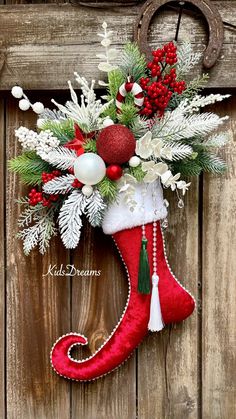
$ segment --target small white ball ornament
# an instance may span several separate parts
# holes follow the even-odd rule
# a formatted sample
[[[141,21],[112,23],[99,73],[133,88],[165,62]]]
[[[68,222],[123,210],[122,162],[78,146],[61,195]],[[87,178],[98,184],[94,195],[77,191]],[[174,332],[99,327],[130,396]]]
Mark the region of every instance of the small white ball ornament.
[[[93,187],[90,185],[85,185],[82,187],[82,191],[83,195],[85,195],[87,197],[91,196],[93,192]]]
[[[27,111],[30,107],[30,102],[26,99],[21,99],[19,102],[19,108],[23,111]]]
[[[129,162],[129,166],[134,168],[140,165],[141,160],[140,159],[138,156],[134,156],[130,158]]]
[[[106,167],[104,162],[102,158],[98,155],[94,153],[84,153],[75,160],[74,167],[74,172],[77,179],[81,182],[86,185],[94,185],[100,182],[104,177],[106,173]]]
[[[11,92],[13,96],[14,97],[18,99],[22,98],[23,94],[23,89],[19,86],[14,86],[11,91]]]
[[[114,121],[110,118],[108,117],[104,119],[103,122],[103,127],[105,128],[111,125],[114,125]]]
[[[33,111],[38,114],[41,114],[44,110],[44,105],[40,102],[35,102],[32,106]]]

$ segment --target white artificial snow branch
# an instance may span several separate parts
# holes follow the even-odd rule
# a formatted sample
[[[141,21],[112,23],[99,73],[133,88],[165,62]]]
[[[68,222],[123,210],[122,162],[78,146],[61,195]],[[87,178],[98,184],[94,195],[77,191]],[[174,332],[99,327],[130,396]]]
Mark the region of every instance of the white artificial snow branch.
[[[43,191],[48,194],[66,194],[71,190],[73,189],[72,182],[76,179],[74,175],[72,174],[68,174],[61,176],[57,177],[52,180],[47,182],[43,187]]]

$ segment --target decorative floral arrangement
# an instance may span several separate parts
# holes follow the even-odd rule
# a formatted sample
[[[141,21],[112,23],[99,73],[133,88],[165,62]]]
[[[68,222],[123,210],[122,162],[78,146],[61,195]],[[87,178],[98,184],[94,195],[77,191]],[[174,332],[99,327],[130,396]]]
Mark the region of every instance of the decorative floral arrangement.
[[[66,249],[75,249],[80,239],[83,216],[87,217],[93,227],[102,226],[105,233],[112,234],[121,253],[129,275],[131,289],[127,306],[119,323],[103,347],[87,360],[77,361],[70,357],[69,350],[73,345],[87,343],[86,337],[76,334],[68,334],[59,339],[52,350],[52,363],[57,372],[63,376],[80,380],[94,379],[112,370],[127,358],[148,330],[161,330],[164,324],[185,319],[194,309],[194,300],[174,277],[166,260],[160,222],[165,227],[168,203],[162,196],[162,188],[170,188],[177,196],[179,208],[184,206],[183,197],[190,187],[189,176],[199,176],[202,171],[221,173],[226,169],[225,162],[216,154],[219,148],[226,144],[228,137],[226,133],[214,133],[228,117],[221,117],[211,112],[200,112],[203,107],[224,99],[230,95],[211,94],[207,96],[199,95],[209,79],[206,74],[186,82],[194,66],[200,60],[200,55],[193,52],[189,43],[185,42],[177,48],[175,43],[171,42],[152,52],[152,59],[149,63],[136,44],[128,43],[120,55],[111,45],[111,32],[103,22],[103,33],[98,34],[105,52],[99,54],[99,70],[107,74],[107,81],[98,81],[107,92],[101,99],[96,96],[94,79],[91,83],[75,72],[75,79],[82,92],[80,100],[69,80],[71,99],[62,105],[53,100],[56,110],[45,109],[42,103],[37,102],[32,105],[20,86],[12,87],[12,95],[20,100],[18,105],[23,111],[32,108],[38,115],[36,131],[23,127],[16,129],[15,134],[22,147],[22,153],[10,161],[10,169],[18,173],[23,183],[33,186],[28,195],[17,201],[25,207],[19,219],[20,234],[26,256],[37,244],[41,253],[45,252],[52,236],[59,232]],[[133,320],[139,317],[139,323],[135,324],[131,343],[117,338],[116,328],[122,327],[131,311]],[[95,359],[101,357],[101,351],[111,351],[111,345],[120,350],[108,362],[99,367]],[[173,297],[165,291],[172,283]],[[133,324],[127,321],[127,329]]]

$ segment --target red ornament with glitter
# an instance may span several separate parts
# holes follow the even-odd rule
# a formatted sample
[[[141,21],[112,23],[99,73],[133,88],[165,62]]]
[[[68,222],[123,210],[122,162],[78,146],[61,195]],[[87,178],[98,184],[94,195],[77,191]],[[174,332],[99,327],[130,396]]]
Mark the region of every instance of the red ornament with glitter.
[[[134,155],[135,151],[135,138],[133,134],[127,127],[120,124],[115,124],[107,127],[102,130],[99,135],[97,141],[97,150],[98,154],[102,157],[105,162],[109,164],[122,164],[128,161]]]

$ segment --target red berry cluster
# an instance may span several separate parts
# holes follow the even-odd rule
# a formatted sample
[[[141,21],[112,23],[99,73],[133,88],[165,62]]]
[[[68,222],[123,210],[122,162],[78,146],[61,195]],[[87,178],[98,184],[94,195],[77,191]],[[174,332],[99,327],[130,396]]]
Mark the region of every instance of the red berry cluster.
[[[48,195],[48,196],[40,192],[35,189],[31,189],[28,196],[29,198],[29,204],[32,206],[34,206],[38,204],[39,203],[43,203],[41,204],[45,207],[50,207],[52,203],[57,201],[59,197],[59,195],[57,194]]]
[[[82,184],[78,179],[75,179],[72,184],[72,187],[75,188],[81,188],[83,186],[83,182]]]
[[[61,175],[61,172],[59,170],[55,170],[50,173],[44,172],[43,172],[41,176],[42,177],[42,181],[44,184],[52,180],[56,177],[57,177]]]
[[[166,108],[173,93],[174,92],[181,94],[186,87],[184,81],[176,81],[176,69],[172,68],[166,73],[166,66],[173,66],[177,61],[176,47],[173,42],[170,42],[161,49],[160,48],[152,52],[153,60],[146,65],[150,71],[150,77],[142,78],[140,80],[140,85],[146,94],[144,100],[144,106],[140,113],[149,117],[157,113],[162,116]]]

